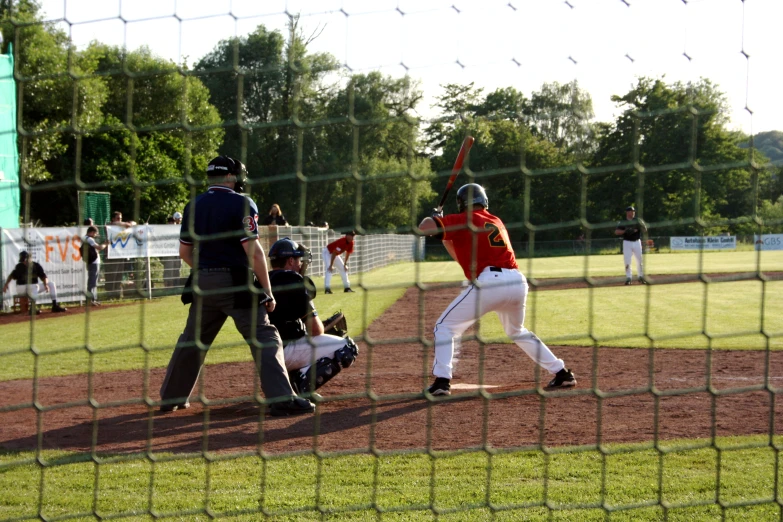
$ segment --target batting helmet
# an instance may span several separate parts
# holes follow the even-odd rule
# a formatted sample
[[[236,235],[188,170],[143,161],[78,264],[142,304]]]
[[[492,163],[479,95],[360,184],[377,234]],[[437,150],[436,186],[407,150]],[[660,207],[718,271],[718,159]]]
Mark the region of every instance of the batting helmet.
[[[244,191],[248,176],[246,167],[242,162],[231,157],[224,155],[215,158],[209,162],[207,169],[207,177],[222,177],[228,175],[234,175],[236,179],[234,190],[240,193]]]
[[[463,212],[468,206],[468,201],[470,198],[470,205],[479,205],[486,209],[488,208],[488,198],[483,187],[475,183],[471,183],[462,186],[457,192],[457,206],[459,212]]]

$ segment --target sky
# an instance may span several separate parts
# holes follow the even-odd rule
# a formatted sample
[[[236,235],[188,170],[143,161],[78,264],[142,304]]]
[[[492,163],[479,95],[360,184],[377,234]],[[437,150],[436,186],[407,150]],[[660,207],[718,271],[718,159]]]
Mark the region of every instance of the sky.
[[[725,93],[730,109],[730,127],[750,134],[783,128],[783,104],[778,80],[781,58],[779,23],[783,18],[783,0],[148,0],[40,0],[46,19],[56,21],[80,49],[93,40],[134,50],[145,44],[158,56],[190,65],[212,50],[219,40],[247,34],[261,24],[285,34],[289,14],[299,14],[305,34],[318,34],[309,50],[333,54],[347,73],[365,73],[375,70],[397,78],[408,74],[419,82],[425,96],[418,113],[425,119],[439,115],[433,107],[445,83],[473,83],[487,92],[511,86],[529,96],[546,83],[575,81],[591,95],[597,121],[612,121],[620,111],[610,97],[630,92],[639,77],[663,78],[668,82],[710,79]]]

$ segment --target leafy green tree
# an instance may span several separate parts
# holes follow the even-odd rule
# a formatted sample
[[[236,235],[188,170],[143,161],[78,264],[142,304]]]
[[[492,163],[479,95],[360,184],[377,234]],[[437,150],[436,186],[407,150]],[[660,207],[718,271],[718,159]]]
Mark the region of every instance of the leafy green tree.
[[[543,84],[540,90],[533,93],[529,102],[523,105],[523,111],[533,133],[567,152],[575,154],[578,160],[586,159],[594,144],[593,137],[596,131],[595,125],[591,123],[594,117],[591,95],[578,87],[578,82],[575,80],[566,84],[555,82]]]
[[[693,219],[717,220],[751,215],[756,201],[754,175],[750,169],[741,165],[749,160],[748,154],[739,147],[741,136],[727,130],[727,109],[724,95],[709,80],[703,79],[694,83],[666,83],[660,79],[641,78],[633,89],[624,95],[612,97],[624,111],[600,140],[592,162],[596,173],[590,176],[588,200],[588,219],[593,222],[613,221],[622,214],[622,209],[630,203],[643,203],[640,216],[649,222],[666,222],[671,224],[670,232],[699,233],[699,227],[693,224]],[[643,179],[637,171],[643,169]]]
[[[324,78],[337,69],[337,62],[331,55],[324,53],[307,53],[307,47],[312,37],[304,36],[297,17],[290,20],[287,38],[278,31],[268,31],[262,24],[247,36],[223,40],[194,66],[209,91],[211,102],[217,107],[226,128],[226,137],[219,151],[244,161],[249,171],[253,194],[260,206],[278,202],[294,224],[298,224],[300,191],[297,173],[324,151],[320,145],[323,139],[323,130],[315,123],[323,120],[325,101],[331,91]]]

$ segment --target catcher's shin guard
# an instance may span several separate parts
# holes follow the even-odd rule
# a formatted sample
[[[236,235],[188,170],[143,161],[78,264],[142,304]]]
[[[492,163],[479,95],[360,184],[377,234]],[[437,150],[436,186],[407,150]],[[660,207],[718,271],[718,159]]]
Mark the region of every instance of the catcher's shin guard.
[[[358,347],[350,337],[345,337],[346,345],[338,350],[334,354],[334,359],[340,362],[342,368],[348,368],[353,364],[359,353]]]
[[[318,389],[341,372],[341,366],[337,360],[325,357],[320,359],[303,374],[299,371],[300,376],[298,384],[300,393],[307,393]],[[314,381],[310,381],[314,378]]]

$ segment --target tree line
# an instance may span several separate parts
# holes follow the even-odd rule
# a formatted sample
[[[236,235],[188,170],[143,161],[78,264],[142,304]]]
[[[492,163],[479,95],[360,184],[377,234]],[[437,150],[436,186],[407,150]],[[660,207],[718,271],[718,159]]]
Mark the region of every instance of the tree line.
[[[132,51],[95,42],[78,51],[63,32],[41,20],[40,6],[33,0],[0,2],[0,26],[5,42],[13,44],[19,100],[19,145],[24,196],[29,196],[25,218],[51,226],[77,222],[77,189],[110,191],[113,209],[143,221],[162,222],[204,187],[206,163],[220,153],[242,159],[250,172],[251,192],[262,213],[277,202],[293,225],[328,222],[332,227],[358,227],[370,231],[409,231],[436,203],[464,135],[476,137],[467,168],[457,183],[476,181],[488,189],[491,211],[502,217],[515,237],[541,240],[607,236],[629,204],[637,205],[640,218],[659,226],[658,234],[783,232],[783,183],[780,170],[780,132],[751,137],[728,129],[726,96],[707,78],[692,83],[668,82],[663,78],[639,78],[629,92],[611,98],[622,111],[613,122],[595,122],[591,96],[576,83],[546,83],[528,96],[511,86],[487,92],[472,85],[445,84],[436,104],[438,118],[426,122],[416,116],[423,98],[419,85],[409,77],[394,77],[375,72],[351,75],[342,70],[333,55],[308,50],[316,35],[307,35],[294,17],[286,34],[259,25],[250,35],[223,40],[190,67],[157,57],[147,47]],[[455,211],[453,200],[445,210]]]

